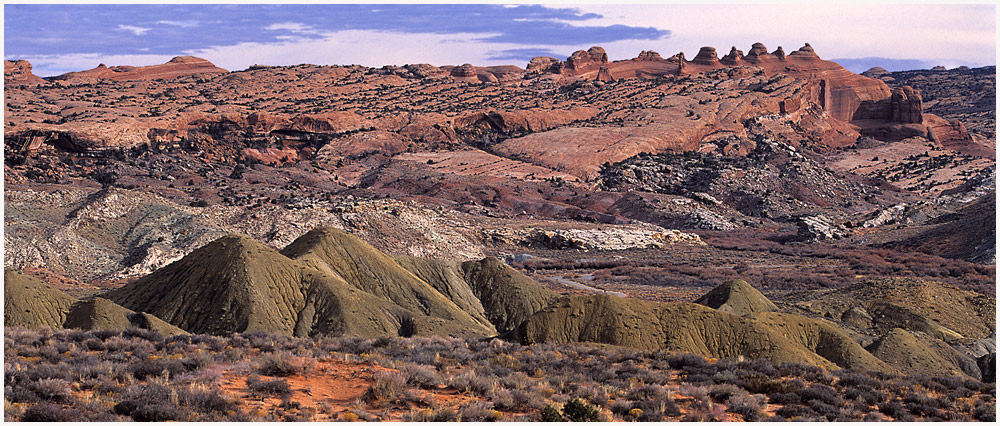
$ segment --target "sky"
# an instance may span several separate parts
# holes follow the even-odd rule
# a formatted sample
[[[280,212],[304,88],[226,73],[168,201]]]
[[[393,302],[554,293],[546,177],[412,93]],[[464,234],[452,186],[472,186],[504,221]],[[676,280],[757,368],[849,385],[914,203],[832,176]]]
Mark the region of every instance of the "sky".
[[[362,5],[328,4],[282,5],[250,4],[85,5],[4,4],[4,59],[29,59],[37,76],[52,76],[104,65],[146,65],[162,63],[178,55],[199,56],[229,70],[241,70],[253,65],[292,65],[299,64],[383,66],[425,62],[435,65],[525,65],[533,56],[551,56],[564,59],[575,51],[597,45],[604,47],[612,60],[634,58],[641,50],[655,50],[665,57],[681,52],[693,58],[701,46],[715,46],[722,56],[733,46],[746,52],[754,42],[763,42],[771,51],[781,45],[787,53],[809,42],[823,59],[840,60],[856,73],[877,65],[892,70],[916,68],[995,65],[996,61],[996,8],[995,4],[960,5],[846,4],[799,5],[788,4],[668,5],[536,5],[376,4]]]

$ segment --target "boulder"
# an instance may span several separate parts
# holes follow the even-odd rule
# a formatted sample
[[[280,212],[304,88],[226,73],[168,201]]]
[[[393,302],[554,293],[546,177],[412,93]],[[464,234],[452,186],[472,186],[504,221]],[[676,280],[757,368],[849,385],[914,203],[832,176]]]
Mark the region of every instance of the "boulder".
[[[815,215],[811,216],[803,216],[798,218],[796,223],[799,229],[799,237],[804,240],[810,242],[842,239],[849,235],[848,231],[843,226],[824,216],[820,215]]]

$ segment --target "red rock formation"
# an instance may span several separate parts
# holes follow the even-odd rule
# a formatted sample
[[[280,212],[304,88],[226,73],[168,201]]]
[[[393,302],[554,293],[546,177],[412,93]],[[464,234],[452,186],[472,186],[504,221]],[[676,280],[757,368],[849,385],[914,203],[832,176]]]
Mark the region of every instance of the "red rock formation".
[[[724,64],[733,66],[742,65],[744,56],[742,51],[738,50],[734,45],[728,54],[719,61]]]
[[[615,80],[611,73],[607,67],[601,67],[598,72],[596,77],[596,81],[609,82],[614,82]]]
[[[923,115],[922,100],[919,91],[915,90],[909,86],[903,86],[892,91],[892,95],[890,101],[890,121],[902,123],[919,123],[923,122]]]
[[[717,53],[715,47],[706,47],[701,48],[695,58],[690,62],[695,64],[712,66],[719,65],[719,61]]]
[[[636,58],[636,60],[643,61],[659,61],[663,60],[661,56],[658,52],[652,51],[642,51]]]
[[[199,74],[223,74],[229,71],[217,67],[207,60],[190,56],[178,56],[164,64],[138,67],[122,66],[108,67],[102,64],[93,69],[84,71],[67,73],[53,78],[55,80],[98,79],[105,79],[122,81],[129,80],[171,79],[183,76]]]
[[[4,80],[5,84],[39,84],[46,83],[46,80],[33,74],[32,70],[32,66],[29,61],[24,60],[10,61],[4,60]]]
[[[571,72],[579,72],[594,69],[599,69],[600,66],[608,63],[608,58],[604,48],[594,46],[587,51],[580,50],[573,53],[565,62],[564,68]]]
[[[463,64],[463,65],[452,68],[450,72],[450,76],[463,78],[468,77],[477,77],[478,73],[476,69],[473,65],[469,64]]]
[[[551,57],[543,57],[535,57],[531,59],[526,68],[526,72],[546,72],[550,70],[553,66],[560,63],[558,59]]]

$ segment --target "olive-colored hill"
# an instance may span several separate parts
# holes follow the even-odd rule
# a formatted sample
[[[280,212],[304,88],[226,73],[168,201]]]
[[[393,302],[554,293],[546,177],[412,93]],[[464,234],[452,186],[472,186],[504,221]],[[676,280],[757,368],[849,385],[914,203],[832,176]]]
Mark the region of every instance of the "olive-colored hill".
[[[352,235],[329,228],[319,228],[301,237],[286,248],[291,257],[246,237],[231,235],[216,240],[177,261],[119,289],[109,292],[104,296],[130,309],[149,312],[176,326],[195,333],[222,334],[249,331],[259,331],[298,336],[329,335],[349,335],[362,337],[432,335],[460,337],[484,337],[498,334],[480,310],[479,314],[469,297],[459,297],[470,311],[465,310],[432,286],[405,269],[392,259]],[[448,290],[458,295],[467,284],[452,281]]]
[[[187,334],[183,330],[147,313],[136,313],[107,299],[96,297],[90,300],[76,302],[69,310],[64,327],[89,330],[104,330],[123,331],[126,327],[133,326],[158,332],[163,335],[172,335]]]
[[[949,346],[942,344],[924,343],[933,339],[927,339],[923,341],[904,329],[896,328],[891,330],[884,336],[868,347],[869,351],[881,360],[898,367],[907,374],[923,374],[935,376],[960,376],[981,379],[981,374],[975,374],[971,376],[961,367],[962,359],[960,354]]]
[[[427,316],[453,322],[451,328],[462,333],[485,336],[494,335],[495,331],[490,323],[478,320],[432,286],[404,268],[393,259],[359,238],[342,230],[326,227],[322,227],[313,230],[295,240],[281,251],[283,255],[323,272],[338,275],[348,283],[363,291],[396,305],[419,316]]]
[[[779,309],[759,291],[743,280],[735,279],[726,282],[716,287],[694,302],[722,311],[742,316],[756,313],[777,311]]]
[[[403,255],[391,256],[401,266],[431,286],[481,323],[489,324],[484,307],[479,299],[462,275],[460,262]]]
[[[845,313],[853,309],[849,317],[857,317],[864,312],[872,318],[872,326],[878,334],[885,334],[895,328],[902,328],[910,331],[923,332],[950,343],[981,339],[994,332],[996,303],[991,297],[941,283],[907,278],[893,278],[867,280],[845,288],[830,291],[815,298],[797,303],[801,307],[816,314],[832,318],[843,318]]]
[[[4,274],[4,316],[5,326],[18,326],[28,328],[37,328],[41,326],[47,326],[53,328],[60,328],[66,320],[70,307],[77,301],[73,297],[40,281],[35,278],[16,271],[5,269]]]
[[[887,364],[870,353],[842,330],[827,322],[793,314],[773,312],[767,312],[752,316],[751,321],[762,328],[770,328],[779,331],[782,335],[806,348],[842,368],[890,373],[900,373],[898,369]]]
[[[692,303],[660,303],[603,295],[587,296],[566,296],[559,299],[521,324],[516,334],[522,343],[558,343],[588,342],[620,345],[644,349],[661,349],[695,354],[708,357],[727,358],[743,356],[749,358],[764,358],[776,362],[805,363],[835,370],[838,366],[797,342],[784,336],[782,332],[761,323]]]
[[[89,330],[106,330],[121,331],[130,326],[156,331],[165,335],[185,334],[184,331],[150,314],[134,312],[103,298],[96,298],[89,300],[78,300],[58,289],[53,288],[37,279],[13,270],[5,270],[4,279],[4,314],[5,326],[12,327],[37,328],[43,326],[54,328],[71,328]]]
[[[130,309],[149,312],[172,324],[195,333],[223,334],[247,331],[261,331],[301,336],[316,334],[353,334],[367,336],[397,334],[409,317],[405,311],[353,288],[337,276],[306,267],[271,248],[245,237],[229,235],[196,250],[187,256],[141,279],[108,293],[106,297]]]
[[[501,334],[515,330],[518,326],[550,303],[557,295],[503,262],[493,257],[488,257],[481,260],[462,262],[461,271],[465,280],[470,286],[475,296],[480,300],[489,320]]]

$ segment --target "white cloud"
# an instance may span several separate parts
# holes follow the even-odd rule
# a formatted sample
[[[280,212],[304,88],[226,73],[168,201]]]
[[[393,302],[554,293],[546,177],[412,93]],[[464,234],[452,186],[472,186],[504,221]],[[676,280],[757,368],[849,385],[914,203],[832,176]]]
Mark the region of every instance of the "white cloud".
[[[367,30],[346,30],[322,34],[322,38],[303,38],[267,43],[242,43],[231,46],[219,46],[188,51],[183,53],[204,58],[223,68],[234,70],[244,69],[254,64],[279,65],[293,65],[306,63],[325,65],[341,65],[356,64],[376,67],[417,63],[428,63],[436,65],[454,65],[468,63],[479,65],[495,65],[512,64],[524,67],[528,61],[489,60],[490,52],[512,49],[525,48],[522,44],[485,42],[481,40],[496,35],[485,33],[457,33],[449,34],[407,33]],[[572,51],[574,46],[546,46],[558,51]]]
[[[270,31],[288,31],[297,34],[318,34],[317,30],[311,26],[305,24],[292,22],[286,22],[282,23],[277,23],[269,25],[263,29]]]
[[[151,28],[141,27],[129,25],[119,25],[117,29],[132,32],[135,36],[140,36],[151,30]]]
[[[197,26],[200,24],[196,21],[181,21],[165,20],[157,21],[157,24],[173,26],[184,28],[192,28]]]

